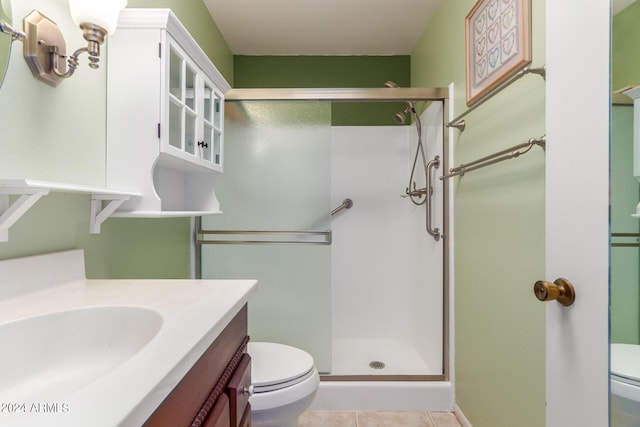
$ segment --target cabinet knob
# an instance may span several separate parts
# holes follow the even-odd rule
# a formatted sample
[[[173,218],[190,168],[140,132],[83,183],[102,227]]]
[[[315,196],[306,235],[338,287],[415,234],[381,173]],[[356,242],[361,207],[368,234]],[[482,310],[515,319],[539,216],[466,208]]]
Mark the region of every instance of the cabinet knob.
[[[197,145],[204,148],[208,148],[208,143],[207,143],[203,141],[199,141],[198,140]]]
[[[243,394],[245,395],[252,396],[254,393],[254,386],[252,385],[247,386],[249,387],[244,387],[242,391]]]

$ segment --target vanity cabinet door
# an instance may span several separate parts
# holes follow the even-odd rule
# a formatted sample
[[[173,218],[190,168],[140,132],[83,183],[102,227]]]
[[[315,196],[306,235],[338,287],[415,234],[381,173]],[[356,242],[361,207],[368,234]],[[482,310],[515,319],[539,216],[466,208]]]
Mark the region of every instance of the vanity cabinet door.
[[[250,416],[251,408],[250,404],[248,404],[243,415],[239,425],[239,427],[250,427],[251,425],[251,418]]]
[[[251,359],[248,354],[244,354],[228,384],[227,391],[230,403],[230,410],[231,426],[234,427],[242,425],[243,417],[249,405],[249,399],[250,395],[249,391],[251,384]]]
[[[205,427],[229,427],[231,424],[230,417],[229,404],[229,400],[227,396],[223,394],[218,399],[209,416],[205,422],[202,426]]]

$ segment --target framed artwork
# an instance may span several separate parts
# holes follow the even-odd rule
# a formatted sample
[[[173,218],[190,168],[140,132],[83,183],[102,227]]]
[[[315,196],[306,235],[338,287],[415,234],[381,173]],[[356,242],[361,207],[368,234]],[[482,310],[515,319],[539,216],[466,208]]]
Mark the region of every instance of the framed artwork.
[[[478,0],[465,19],[466,83],[466,102],[469,107],[484,97],[492,90],[531,62],[531,0]]]

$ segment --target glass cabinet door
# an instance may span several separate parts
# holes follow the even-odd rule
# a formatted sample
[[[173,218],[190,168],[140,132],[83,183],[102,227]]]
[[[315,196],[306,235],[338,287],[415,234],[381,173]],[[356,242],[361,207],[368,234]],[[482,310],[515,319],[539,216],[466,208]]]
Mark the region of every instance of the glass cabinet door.
[[[199,114],[200,82],[201,78],[199,70],[189,61],[185,53],[174,43],[169,42],[169,59],[169,138],[168,145],[177,149],[189,156],[183,156],[192,161],[199,155],[197,149],[200,138]]]
[[[162,144],[167,153],[196,164],[221,171],[222,159],[223,95],[204,73],[178,45],[169,39],[168,66],[168,112],[169,118],[168,140]]]
[[[221,166],[221,149],[222,121],[221,116],[222,98],[216,89],[214,85],[205,78],[204,80],[203,99],[203,132],[202,155],[204,161],[209,162],[216,166]]]

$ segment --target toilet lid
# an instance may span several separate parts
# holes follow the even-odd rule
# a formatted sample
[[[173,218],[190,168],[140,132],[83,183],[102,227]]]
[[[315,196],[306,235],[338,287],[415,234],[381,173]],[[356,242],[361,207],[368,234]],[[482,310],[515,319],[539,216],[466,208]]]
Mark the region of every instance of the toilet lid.
[[[622,381],[634,384],[640,383],[640,345],[624,344],[611,344],[611,374]]]
[[[282,344],[263,342],[249,342],[248,347],[248,352],[251,357],[251,366],[252,383],[255,393],[275,390],[293,385],[302,381],[313,373],[314,363],[312,356],[305,352],[297,348]]]

